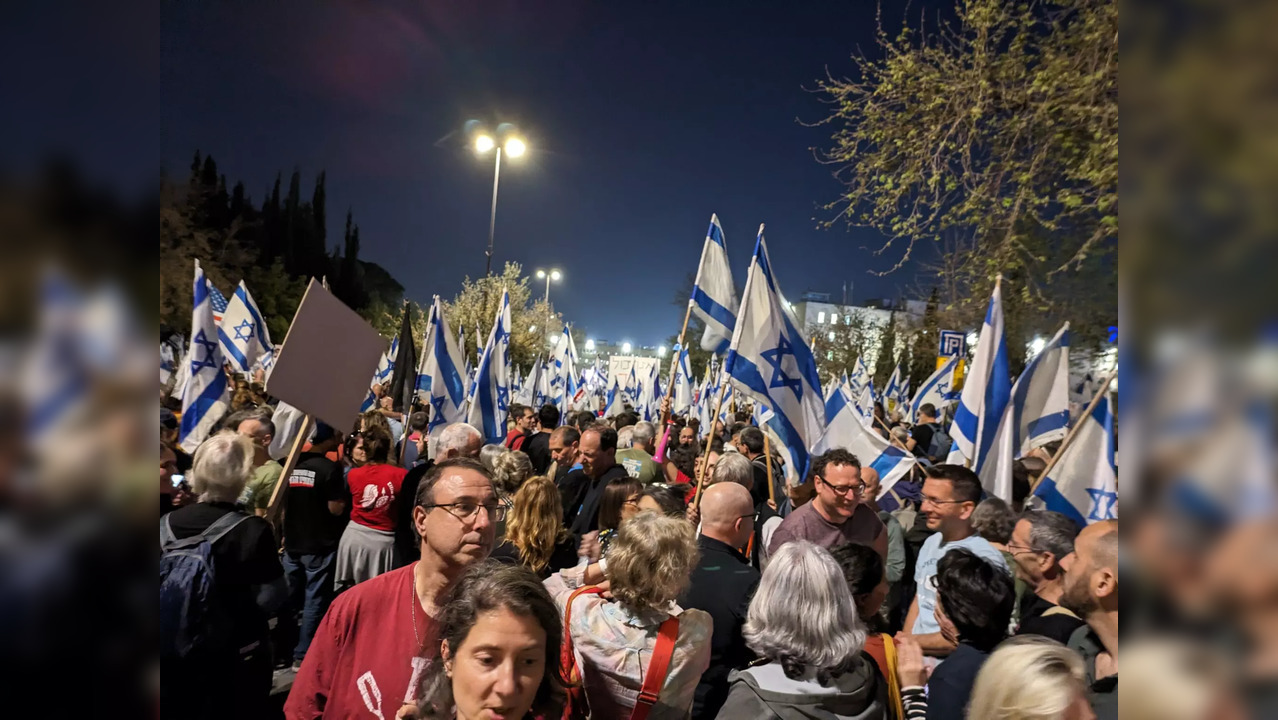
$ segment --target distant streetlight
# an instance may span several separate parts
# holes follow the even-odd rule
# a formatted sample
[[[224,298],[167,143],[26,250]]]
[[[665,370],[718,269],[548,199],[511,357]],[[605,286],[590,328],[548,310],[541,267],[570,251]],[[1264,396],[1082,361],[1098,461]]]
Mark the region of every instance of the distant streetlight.
[[[585,342],[584,347],[586,351],[593,352],[595,349],[595,340],[588,338]]]
[[[667,349],[665,345],[660,345],[658,348],[658,357],[662,358],[666,357]]]
[[[492,135],[481,133],[474,138],[474,147],[477,153],[482,155],[495,150],[494,182],[490,216],[490,224],[488,244],[486,255],[486,271],[485,276],[491,276],[491,267],[495,229],[495,219],[500,173],[501,160],[503,152],[503,148]],[[504,140],[504,151],[511,157],[518,157],[524,154],[527,149],[526,143],[515,135],[508,135]],[[498,127],[499,133],[508,126]]]
[[[561,272],[557,269],[553,269],[548,272],[539,268],[536,272],[537,279],[545,279],[546,283],[545,289],[544,302],[549,303],[549,296],[550,284],[552,280],[558,282],[562,277]]]
[[[1031,356],[1037,356],[1045,348],[1046,340],[1040,336],[1033,339],[1029,345]]]
[[[629,354],[632,348],[631,343],[625,341],[622,345],[622,350],[623,354]]]

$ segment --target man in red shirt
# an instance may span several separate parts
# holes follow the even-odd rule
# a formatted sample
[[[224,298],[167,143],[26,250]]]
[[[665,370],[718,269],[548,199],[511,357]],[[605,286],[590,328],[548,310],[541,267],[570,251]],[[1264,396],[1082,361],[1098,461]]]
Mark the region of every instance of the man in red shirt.
[[[421,673],[438,652],[437,622],[445,596],[466,567],[487,558],[493,546],[496,523],[504,519],[505,508],[497,499],[490,472],[477,459],[460,458],[441,461],[422,479],[414,498],[413,525],[420,538],[421,560],[359,584],[335,599],[316,632],[284,707],[287,719],[370,717],[392,718],[404,704],[415,704]]]
[[[533,428],[536,423],[536,413],[533,408],[519,404],[511,404],[509,411],[509,416],[512,422],[512,426],[503,443],[509,450],[523,450],[524,443],[531,437]]]

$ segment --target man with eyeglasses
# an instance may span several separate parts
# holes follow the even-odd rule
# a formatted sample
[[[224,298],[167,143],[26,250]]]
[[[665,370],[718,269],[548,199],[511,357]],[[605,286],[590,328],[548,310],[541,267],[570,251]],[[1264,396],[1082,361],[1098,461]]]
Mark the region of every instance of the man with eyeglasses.
[[[857,457],[845,449],[836,448],[812,459],[809,481],[815,484],[815,498],[789,514],[782,522],[773,535],[768,548],[768,557],[774,556],[781,545],[793,540],[806,540],[830,550],[849,541],[873,547],[886,560],[888,545],[886,529],[874,510],[860,501],[866,488],[861,479],[861,464]]]
[[[925,468],[926,478],[923,485],[920,511],[926,516],[927,529],[934,532],[924,543],[918,554],[915,572],[916,594],[906,617],[902,634],[910,634],[928,656],[945,657],[957,647],[941,633],[940,625],[935,615],[936,599],[935,577],[940,558],[955,548],[965,548],[1007,573],[1008,569],[1002,553],[981,537],[971,523],[971,516],[982,496],[981,480],[973,471],[960,465],[940,464]]]
[[[1025,511],[1014,527],[1011,539],[1007,546],[1013,560],[1015,574],[1026,582],[1028,589],[1020,596],[1017,635],[1037,634],[1066,644],[1074,631],[1086,623],[1067,608],[1061,607],[1065,574],[1061,562],[1073,552],[1078,528],[1072,520],[1061,513],[1038,510]]]
[[[496,524],[504,519],[506,508],[497,499],[490,471],[476,459],[457,458],[440,461],[423,478],[414,497],[413,526],[420,540],[420,561],[358,584],[335,599],[322,621],[298,673],[285,706],[286,718],[394,717],[404,704],[415,705],[421,674],[438,652],[437,622],[449,590],[466,568],[487,558],[493,546]]]

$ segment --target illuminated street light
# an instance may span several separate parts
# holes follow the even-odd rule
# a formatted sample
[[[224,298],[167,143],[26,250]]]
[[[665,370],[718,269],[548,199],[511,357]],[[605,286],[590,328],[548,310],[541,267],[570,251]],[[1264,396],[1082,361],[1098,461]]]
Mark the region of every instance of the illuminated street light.
[[[665,345],[660,345],[658,349],[658,357],[662,358],[666,357],[667,349]]]
[[[1045,339],[1040,336],[1034,338],[1029,345],[1031,356],[1035,356],[1041,353],[1046,343]]]
[[[489,240],[486,255],[486,271],[485,276],[491,276],[491,268],[495,227],[495,220],[502,154],[504,149],[505,153],[511,157],[520,157],[527,151],[527,145],[522,139],[508,134],[514,126],[503,124],[497,128],[498,135],[504,136],[504,147],[497,144],[497,140],[491,135],[480,133],[474,138],[474,147],[477,153],[482,155],[495,149],[494,182],[490,218]]]
[[[585,343],[585,350],[592,352],[595,350],[595,341],[588,338]]]
[[[513,137],[506,140],[505,145],[505,150],[508,155],[512,157],[518,157],[524,154],[526,150],[526,145],[520,138]]]
[[[495,141],[491,136],[480,134],[475,141],[475,148],[477,152],[482,154],[491,151],[495,146]]]
[[[629,354],[632,348],[631,343],[625,341],[622,346],[622,350],[623,354]]]

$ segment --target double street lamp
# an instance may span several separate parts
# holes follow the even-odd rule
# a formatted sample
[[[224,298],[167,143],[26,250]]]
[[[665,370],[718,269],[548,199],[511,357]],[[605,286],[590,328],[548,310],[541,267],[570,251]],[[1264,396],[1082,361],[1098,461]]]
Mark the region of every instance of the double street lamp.
[[[525,142],[517,136],[508,134],[499,145],[498,139],[487,133],[479,133],[474,140],[474,147],[477,153],[482,155],[495,150],[495,158],[494,181],[490,217],[490,225],[488,243],[486,254],[486,277],[491,276],[491,267],[495,227],[495,222],[501,162],[503,151],[510,157],[515,158],[523,155],[527,149]]]
[[[546,305],[547,315],[546,332],[548,337],[555,337],[551,335],[552,331],[553,319],[549,303],[549,291],[552,280],[558,282],[562,277],[561,272],[557,269],[553,269],[549,271],[538,269],[535,274],[538,279],[545,279],[546,284],[545,287],[544,302]]]

